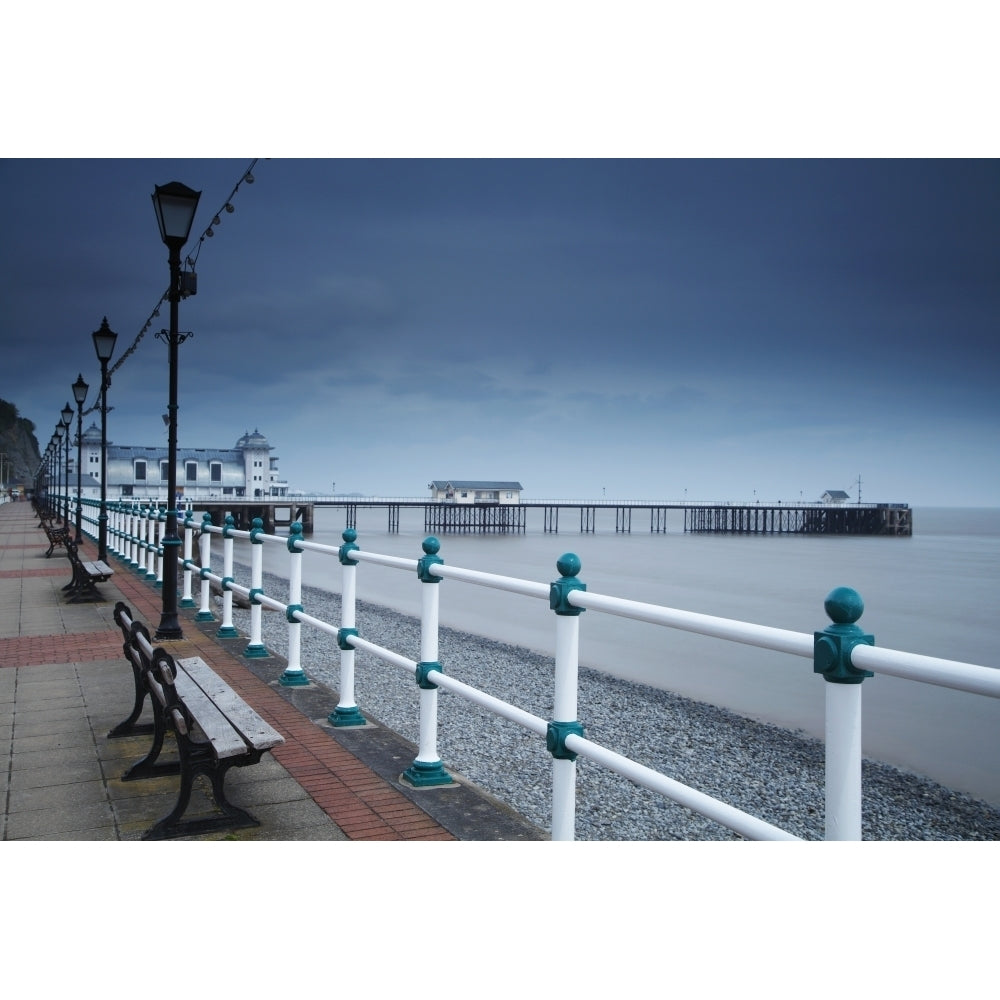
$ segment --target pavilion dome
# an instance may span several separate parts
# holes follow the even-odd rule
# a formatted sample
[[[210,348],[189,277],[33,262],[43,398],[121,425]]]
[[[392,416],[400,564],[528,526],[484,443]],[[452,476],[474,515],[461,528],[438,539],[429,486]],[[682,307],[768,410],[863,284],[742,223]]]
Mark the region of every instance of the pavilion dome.
[[[236,449],[272,450],[267,438],[256,429],[253,433],[246,432],[236,443]]]

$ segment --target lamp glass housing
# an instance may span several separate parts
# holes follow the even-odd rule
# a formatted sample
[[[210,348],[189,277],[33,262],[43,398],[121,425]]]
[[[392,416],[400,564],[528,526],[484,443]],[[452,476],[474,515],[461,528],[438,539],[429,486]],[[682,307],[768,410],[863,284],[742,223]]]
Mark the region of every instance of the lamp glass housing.
[[[67,427],[70,425],[73,414],[73,409],[68,402],[67,402],[61,412],[63,425]]]
[[[200,197],[201,192],[194,190],[179,182],[174,181],[162,186],[156,186],[152,197],[162,241],[168,246],[182,246],[187,242]]]
[[[84,380],[81,373],[75,383],[73,383],[72,388],[74,399],[78,406],[82,407],[86,399],[89,386]]]
[[[117,334],[111,330],[105,317],[99,330],[94,332],[92,335],[96,353],[100,362],[108,362],[113,354],[117,338]]]

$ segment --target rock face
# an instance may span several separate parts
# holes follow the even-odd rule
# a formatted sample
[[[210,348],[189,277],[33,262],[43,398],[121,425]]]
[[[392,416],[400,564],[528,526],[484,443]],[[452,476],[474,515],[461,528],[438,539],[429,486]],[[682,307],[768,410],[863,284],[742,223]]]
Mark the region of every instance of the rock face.
[[[34,487],[36,474],[41,463],[41,458],[33,422],[19,416],[15,405],[0,398],[0,456],[2,456],[2,468],[0,472],[3,486],[10,488],[20,487],[22,494]]]

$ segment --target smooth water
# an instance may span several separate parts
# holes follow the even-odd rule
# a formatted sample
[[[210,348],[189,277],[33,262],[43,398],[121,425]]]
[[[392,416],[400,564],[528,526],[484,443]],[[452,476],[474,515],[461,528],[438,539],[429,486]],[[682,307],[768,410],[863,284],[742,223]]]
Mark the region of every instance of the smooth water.
[[[568,515],[561,519],[559,535],[543,533],[540,512],[529,511],[529,531],[508,535],[443,534],[439,556],[452,565],[547,583],[557,578],[556,561],[563,552],[574,551],[582,561],[581,578],[593,592],[808,633],[827,626],[823,600],[835,586],[851,586],[862,595],[867,609],[859,623],[880,646],[995,667],[1000,666],[995,613],[1000,592],[1000,509],[916,509],[913,537],[736,536],[684,534],[678,511],[665,534],[653,534],[633,523],[632,534],[616,534],[613,510],[599,511],[595,534],[579,534]],[[580,657],[582,664],[820,737],[823,733],[825,682],[813,672],[810,660],[586,611],[581,618]],[[930,777],[951,788],[1000,804],[1000,700],[882,676],[864,681],[864,754]],[[552,654],[556,622],[546,602],[446,580],[441,583],[441,620],[443,625]],[[374,552],[419,559],[424,538],[422,509],[402,509],[399,533],[388,533],[386,509],[358,510],[358,545]],[[358,598],[419,616],[421,588],[414,574],[362,563],[357,572]],[[303,584],[340,592],[341,570],[338,560],[307,551],[303,559]],[[340,545],[344,509],[317,507],[314,542]],[[265,545],[265,569],[287,578],[289,556],[282,546]],[[218,573],[221,553],[217,536],[213,536],[213,565]]]

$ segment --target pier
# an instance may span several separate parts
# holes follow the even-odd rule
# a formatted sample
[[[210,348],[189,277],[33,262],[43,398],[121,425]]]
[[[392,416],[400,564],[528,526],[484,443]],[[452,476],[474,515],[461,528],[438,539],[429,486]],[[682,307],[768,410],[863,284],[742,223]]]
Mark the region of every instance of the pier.
[[[359,509],[385,509],[388,533],[398,533],[402,508],[422,508],[425,532],[436,534],[515,534],[527,531],[529,518],[541,517],[542,531],[557,534],[561,529],[593,534],[599,529],[630,534],[634,529],[666,534],[668,512],[682,512],[681,530],[685,533],[784,535],[912,536],[912,510],[907,503],[871,503],[855,504],[756,502],[671,502],[559,500],[522,502],[510,504],[476,502],[465,504],[413,498],[370,498],[304,497],[293,500],[241,502],[206,500],[196,502],[196,509],[210,513],[213,524],[221,525],[227,513],[233,516],[236,528],[247,531],[256,517],[260,517],[267,532],[299,521],[306,536],[313,533],[316,507],[343,508],[345,527],[356,527]]]

